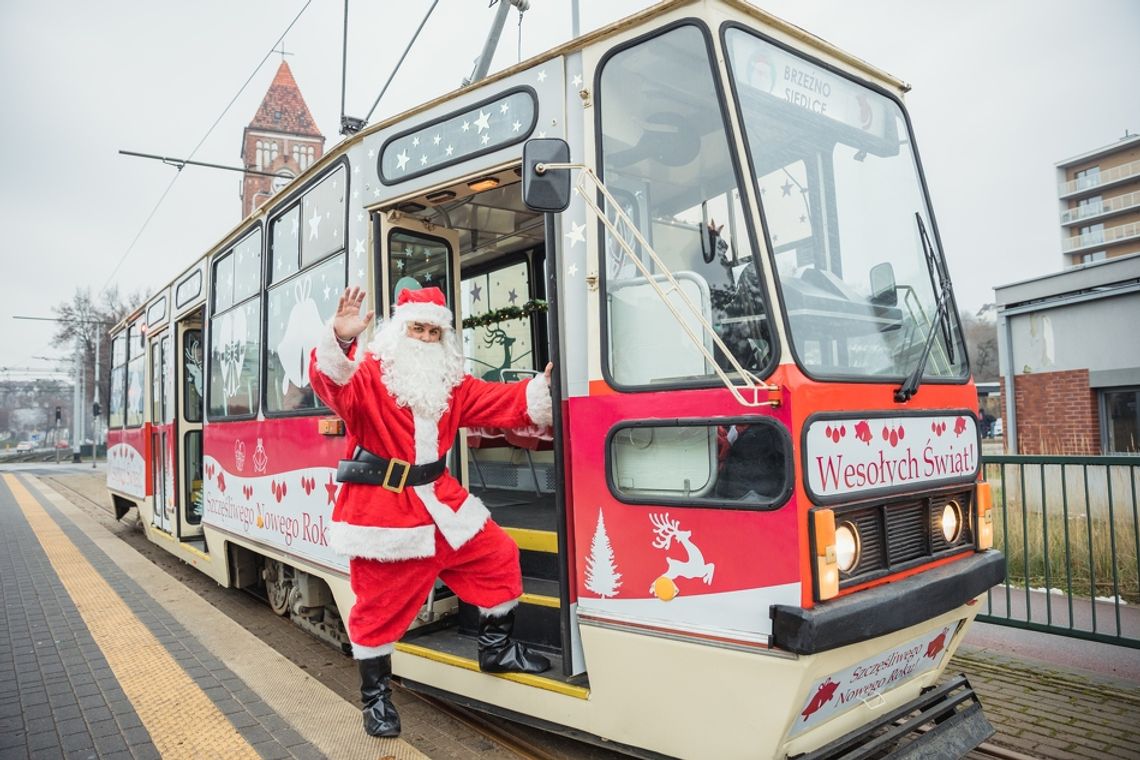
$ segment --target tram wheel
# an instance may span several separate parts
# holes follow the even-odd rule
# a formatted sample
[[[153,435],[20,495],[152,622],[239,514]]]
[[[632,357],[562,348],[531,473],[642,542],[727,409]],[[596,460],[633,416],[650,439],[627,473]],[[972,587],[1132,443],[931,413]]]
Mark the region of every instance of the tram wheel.
[[[266,559],[263,571],[263,579],[265,584],[267,600],[273,612],[280,616],[286,616],[288,612],[289,592],[290,586],[285,577],[285,566],[277,560]]]

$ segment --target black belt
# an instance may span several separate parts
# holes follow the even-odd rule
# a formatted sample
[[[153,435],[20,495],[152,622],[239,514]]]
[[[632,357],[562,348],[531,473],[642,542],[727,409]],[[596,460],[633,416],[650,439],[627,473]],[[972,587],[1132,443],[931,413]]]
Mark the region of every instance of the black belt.
[[[420,465],[413,465],[407,461],[395,458],[387,459],[375,455],[361,447],[357,447],[352,459],[340,460],[337,471],[337,481],[342,482],[377,485],[399,494],[406,487],[422,485],[435,481],[445,472],[445,457],[431,463]]]

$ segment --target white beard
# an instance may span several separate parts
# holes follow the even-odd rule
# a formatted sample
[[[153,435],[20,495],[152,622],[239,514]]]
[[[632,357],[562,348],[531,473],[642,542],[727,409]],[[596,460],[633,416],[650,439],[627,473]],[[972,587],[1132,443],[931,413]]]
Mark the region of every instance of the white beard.
[[[462,382],[464,375],[463,357],[458,348],[453,329],[445,328],[440,343],[427,343],[408,336],[406,322],[389,320],[379,330],[369,348],[380,360],[382,381],[400,406],[409,408],[417,415],[437,422],[447,408],[453,388]]]

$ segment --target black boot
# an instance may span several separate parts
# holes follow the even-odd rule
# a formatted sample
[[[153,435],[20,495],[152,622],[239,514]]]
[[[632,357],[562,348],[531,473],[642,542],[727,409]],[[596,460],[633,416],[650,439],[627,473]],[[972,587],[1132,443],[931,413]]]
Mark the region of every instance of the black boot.
[[[358,661],[362,684],[361,693],[363,705],[363,724],[366,734],[377,737],[397,737],[401,729],[399,716],[391,700],[391,654]]]
[[[501,617],[481,617],[479,625],[478,646],[479,667],[482,671],[494,673],[509,672],[540,673],[549,669],[550,663],[547,658],[533,652],[524,645],[510,639],[516,613],[512,610]]]

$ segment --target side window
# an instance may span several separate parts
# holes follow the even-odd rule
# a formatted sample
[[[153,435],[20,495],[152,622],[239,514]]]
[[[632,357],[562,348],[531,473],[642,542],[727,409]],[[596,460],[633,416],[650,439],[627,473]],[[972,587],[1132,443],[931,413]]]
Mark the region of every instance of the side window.
[[[332,318],[346,282],[345,255],[341,253],[271,287],[268,292],[266,412],[282,412],[323,408],[309,383],[308,366],[312,349],[317,345],[324,325]]]
[[[185,433],[184,437],[187,477],[185,483],[186,492],[184,493],[182,502],[185,506],[185,519],[188,524],[196,525],[201,522],[203,510],[203,476],[202,453],[202,433],[199,429]]]
[[[108,415],[108,427],[113,428],[119,428],[123,426],[125,418],[126,367],[127,345],[127,338],[126,334],[121,333],[112,340],[112,367],[110,383],[110,393]]]
[[[461,311],[464,316],[462,337],[468,372],[489,381],[503,381],[502,370],[534,370],[537,365],[534,342],[535,315],[545,313],[545,301],[532,298],[528,260],[521,260],[504,267],[462,279],[460,291]]]
[[[261,245],[261,231],[255,230],[214,261],[212,282],[213,294],[213,315],[209,330],[209,366],[208,411],[210,417],[248,416],[256,413],[260,389],[259,364],[261,341],[260,317]]]
[[[343,166],[337,168],[308,190],[298,202],[274,219],[270,226],[270,263],[268,275],[266,342],[266,412],[271,413],[300,412],[324,408],[308,381],[308,361],[324,326],[332,317],[346,281],[345,224],[346,171]]]
[[[615,496],[625,502],[657,504],[673,502],[713,507],[722,506],[738,509],[777,507],[785,501],[792,488],[793,469],[790,438],[782,426],[768,418],[719,419],[716,424],[704,422],[652,425],[632,425],[618,428],[611,434],[609,444],[609,479]]]
[[[151,360],[151,399],[152,403],[151,416],[151,421],[155,423],[161,423],[166,421],[166,369],[165,352],[168,346],[168,338],[164,337],[152,345]]]
[[[639,231],[737,360],[749,371],[763,371],[774,354],[757,261],[750,239],[705,37],[696,26],[684,25],[618,52],[606,61],[600,77],[598,104],[601,118],[600,160],[604,181]],[[665,383],[690,383],[708,378],[716,371],[686,333],[686,327],[700,337],[723,370],[732,367],[684,308],[679,293],[659,297],[657,287],[669,288],[662,273],[634,241],[633,231],[609,209],[619,234],[605,233],[606,359],[611,377],[621,386],[660,386]]]
[[[143,424],[145,408],[144,404],[145,392],[144,384],[145,370],[145,338],[137,322],[128,328],[126,402],[126,426],[131,427],[136,427]]]

